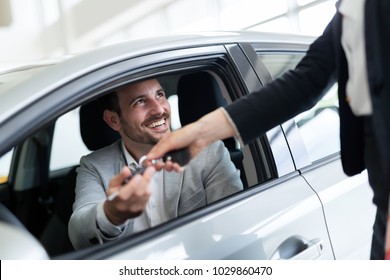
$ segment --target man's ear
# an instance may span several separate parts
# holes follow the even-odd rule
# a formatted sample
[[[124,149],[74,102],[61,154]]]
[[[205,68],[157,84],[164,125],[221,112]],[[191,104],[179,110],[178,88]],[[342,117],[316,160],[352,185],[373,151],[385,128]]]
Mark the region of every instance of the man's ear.
[[[104,120],[113,130],[118,131],[119,131],[121,127],[118,114],[116,112],[105,109],[103,113],[103,118]]]

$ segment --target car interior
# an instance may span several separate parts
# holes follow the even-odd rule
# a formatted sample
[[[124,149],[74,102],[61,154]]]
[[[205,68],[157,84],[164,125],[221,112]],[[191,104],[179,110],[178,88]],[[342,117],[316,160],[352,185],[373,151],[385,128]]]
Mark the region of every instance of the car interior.
[[[50,156],[52,152],[53,135],[56,128],[56,122],[43,128],[18,146],[14,147],[12,163],[8,180],[1,188],[0,192],[2,200],[0,204],[11,212],[4,216],[0,207],[0,221],[10,222],[26,229],[41,242],[50,257],[57,256],[72,251],[73,247],[68,237],[68,222],[72,212],[72,207],[74,200],[74,191],[77,173],[77,164],[57,170],[50,170]],[[182,126],[196,120],[205,114],[228,103],[221,92],[221,87],[217,80],[212,73],[205,71],[159,77],[161,84],[167,88],[168,95],[171,90],[178,95],[178,111],[180,118],[180,122]],[[111,129],[102,119],[102,110],[97,101],[93,100],[79,107],[79,126],[73,129],[79,129],[82,140],[89,151],[94,151],[110,144],[120,138],[119,134]],[[245,188],[249,187],[243,163],[244,153],[234,138],[224,140],[225,145],[230,153],[232,161],[240,171],[240,175]],[[10,218],[13,214],[14,218]]]

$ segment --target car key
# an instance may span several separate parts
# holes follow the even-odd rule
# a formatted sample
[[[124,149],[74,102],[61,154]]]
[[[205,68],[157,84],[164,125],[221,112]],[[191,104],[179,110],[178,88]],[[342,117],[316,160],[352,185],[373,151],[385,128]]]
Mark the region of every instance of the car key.
[[[187,165],[190,160],[190,154],[188,148],[184,148],[176,150],[167,153],[160,159],[156,159],[152,160],[152,164],[156,164],[159,160],[164,162],[169,161],[175,162],[182,166]],[[136,166],[134,171],[122,181],[121,186],[123,186],[127,184],[135,174],[143,174],[146,168],[146,167],[143,166],[143,162],[146,158],[146,156],[144,156],[140,158],[139,162],[139,166]],[[118,189],[118,190],[114,192],[107,197],[108,200],[111,201],[117,197],[119,193],[120,189]]]
[[[145,167],[140,166],[136,166],[134,171],[122,181],[121,186],[122,187],[128,183],[131,179],[131,178],[137,174],[143,174],[145,170]],[[107,197],[107,200],[111,201],[113,200],[119,195],[120,189],[118,189],[118,190],[114,192]]]
[[[190,153],[188,149],[189,148],[184,148],[176,150],[166,153],[162,158],[156,159],[151,160],[151,164],[154,165],[161,161],[164,162],[170,161],[178,163],[181,166],[185,166],[190,160]],[[143,163],[146,158],[146,155],[140,158],[139,163],[140,166],[143,166]]]
[[[162,160],[163,162],[170,161],[178,163],[181,166],[185,166],[190,160],[190,153],[188,148],[183,148],[181,149],[180,149],[169,152],[162,157]]]

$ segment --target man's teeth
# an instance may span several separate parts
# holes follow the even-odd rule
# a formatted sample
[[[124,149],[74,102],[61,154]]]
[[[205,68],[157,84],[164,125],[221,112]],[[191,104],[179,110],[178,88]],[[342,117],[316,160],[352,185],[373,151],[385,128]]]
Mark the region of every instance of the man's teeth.
[[[163,119],[164,120],[160,120],[160,121],[149,124],[147,127],[152,128],[156,128],[154,127],[160,126],[164,124],[165,124],[165,120]]]

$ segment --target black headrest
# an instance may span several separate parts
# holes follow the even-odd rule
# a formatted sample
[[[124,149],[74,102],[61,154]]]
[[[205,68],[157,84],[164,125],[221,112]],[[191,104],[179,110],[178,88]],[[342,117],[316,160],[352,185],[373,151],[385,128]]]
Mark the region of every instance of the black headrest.
[[[196,73],[186,74],[181,77],[178,83],[178,102],[180,121],[182,126],[186,125],[195,121],[202,117],[204,115],[218,108],[226,105],[226,102],[223,98],[220,87],[214,77],[210,74],[206,72],[198,72]],[[234,138],[229,138],[224,140],[225,146],[229,149],[235,148],[235,142]]]
[[[178,101],[180,121],[183,126],[195,121],[204,115],[220,107],[225,105],[217,81],[209,73],[203,72],[196,72],[198,73],[187,74],[181,77],[178,83]]]
[[[97,99],[96,100],[82,106],[81,106],[79,114],[80,114],[80,130],[82,139],[87,148],[92,151],[100,149],[113,143],[120,138],[119,134],[107,125],[103,119],[103,111]]]

